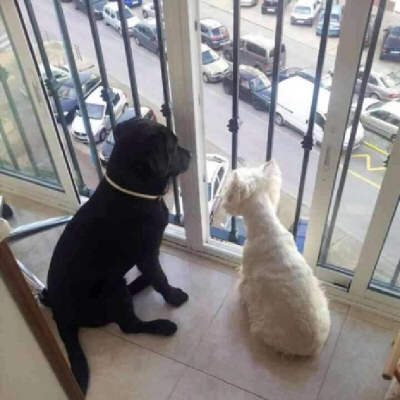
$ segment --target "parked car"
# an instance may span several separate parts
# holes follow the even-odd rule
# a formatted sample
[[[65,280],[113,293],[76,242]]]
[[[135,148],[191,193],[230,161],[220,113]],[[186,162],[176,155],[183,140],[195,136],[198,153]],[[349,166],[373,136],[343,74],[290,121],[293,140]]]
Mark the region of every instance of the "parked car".
[[[103,9],[105,5],[107,2],[107,0],[90,0],[95,18],[99,20],[103,19]],[[87,15],[87,11],[86,0],[74,0],[75,6],[75,8],[80,10],[86,13]]]
[[[313,93],[313,84],[307,80],[299,76],[295,76],[282,81],[278,85],[278,99],[276,107],[275,122],[278,126],[287,125],[304,135],[307,133],[309,115]],[[320,88],[315,118],[315,123],[313,132],[315,144],[322,144],[329,103],[330,92],[324,88]],[[355,141],[354,145],[354,149],[360,145],[364,135],[364,128],[359,124],[357,129]],[[343,148],[347,149],[349,141],[352,122],[352,115],[349,116],[347,128],[344,139]]]
[[[142,8],[142,12],[143,18],[154,17],[155,17],[155,14],[154,5],[152,2],[150,3],[143,4]]]
[[[201,44],[202,70],[202,75],[204,83],[213,82],[217,82],[221,81],[230,69],[229,64],[221,56],[204,44]]]
[[[258,1],[259,0],[240,0],[240,6],[243,7],[251,7],[257,5]]]
[[[315,80],[315,74],[316,72],[314,68],[299,68],[293,67],[286,70],[281,71],[281,80],[283,80],[282,77],[286,75],[286,79],[293,76],[297,76],[301,77],[314,84]],[[332,75],[329,71],[321,76],[320,87],[325,89],[330,90],[332,85]]]
[[[394,100],[400,98],[400,71],[392,72],[388,74],[382,74],[375,71],[371,71],[368,79],[365,96],[370,97],[376,99],[387,101]],[[357,75],[357,79],[355,87],[355,92],[359,93],[364,72],[364,68],[360,68]]]
[[[150,18],[135,25],[132,34],[134,38],[137,45],[142,46],[151,51],[157,54],[159,51],[159,47],[157,33],[157,27],[155,18]]]
[[[111,130],[106,139],[103,143],[99,151],[99,158],[102,164],[106,165],[110,157],[115,144],[114,134]],[[116,122],[120,123],[125,121],[136,117],[135,109],[131,107],[127,107],[120,115]],[[156,117],[152,109],[142,105],[141,110],[142,118],[151,120],[156,122]]]
[[[261,6],[261,13],[264,14],[276,14],[277,12],[278,4],[278,0],[263,0],[263,2]],[[288,6],[287,5],[291,0],[284,0],[284,7]]]
[[[106,25],[110,25],[115,29],[122,35],[122,29],[121,24],[117,2],[108,2],[103,9],[103,14],[104,20]],[[133,34],[134,27],[140,22],[140,19],[132,14],[128,7],[125,6],[124,11],[128,29],[129,35]]]
[[[253,105],[254,108],[258,110],[268,110],[269,108],[271,94],[270,91],[270,82],[264,74],[258,70],[252,67],[244,65],[239,65],[239,98]],[[223,79],[223,86],[225,93],[232,94],[233,81],[232,72],[231,72]]]
[[[380,58],[381,60],[385,59],[397,61],[400,60],[400,26],[390,26],[384,30],[384,34],[382,42],[382,46],[380,54]]]
[[[221,192],[226,180],[228,173],[229,167],[229,163],[228,159],[220,155],[216,154],[206,154],[206,162],[207,184],[207,194],[208,210],[210,218],[210,223],[212,223],[214,212],[218,207],[220,199]],[[179,189],[179,197],[180,207],[182,214],[182,218],[184,215],[182,201],[182,196]],[[175,214],[175,207],[173,207],[172,213]]]
[[[368,106],[361,114],[360,120],[365,129],[368,129],[391,141],[392,141],[397,134],[400,126],[400,102],[397,101],[383,102],[378,101]]]
[[[240,40],[239,47],[239,63],[253,66],[269,76],[272,72],[274,53],[274,41],[261,35],[249,34],[244,34]],[[223,55],[228,61],[232,61],[233,57],[233,49],[232,42],[230,42],[223,47]],[[284,69],[286,62],[286,48],[284,44],[281,45],[280,67]]]
[[[76,93],[74,85],[72,78],[68,78],[68,79],[64,81],[58,89],[58,94],[63,112],[66,119],[67,123],[71,123],[74,118],[78,105]],[[101,84],[101,80],[98,74],[91,72],[80,72],[79,76],[82,87],[84,98],[86,98]],[[57,120],[59,120],[56,111],[55,113]],[[55,109],[54,104],[52,103],[54,111]]]
[[[320,10],[321,2],[318,0],[298,0],[294,5],[291,14],[291,19],[290,17],[291,24],[295,24],[308,25],[312,26],[314,21],[318,15]]]
[[[200,19],[201,39],[202,43],[207,44],[210,48],[214,49],[218,49],[229,42],[229,33],[227,28],[219,22],[210,18]]]
[[[342,6],[339,4],[333,4],[332,7],[331,12],[328,29],[328,33],[327,33],[329,37],[339,37],[340,33],[342,17]],[[322,34],[325,13],[325,9],[322,9],[320,12],[317,25],[316,26],[316,33],[318,36]]]
[[[70,74],[68,66],[58,66],[50,65],[50,67],[55,83],[54,81],[55,88],[58,88],[62,83],[66,81],[70,78]],[[39,64],[39,70],[42,81],[45,82],[47,79],[47,75],[44,68],[43,64]]]
[[[142,0],[124,0],[124,4],[129,7],[134,7],[141,6],[142,4]],[[109,2],[115,2],[118,0],[109,0]]]
[[[104,141],[111,127],[110,119],[107,113],[107,105],[105,101],[102,97],[103,86],[99,86],[89,95],[85,101],[93,135],[96,142]],[[73,136],[78,140],[87,143],[89,140],[84,125],[80,110],[78,109],[71,128]],[[117,89],[112,89],[114,96],[112,100],[113,108],[116,119],[125,111],[128,106],[127,98],[121,90]]]

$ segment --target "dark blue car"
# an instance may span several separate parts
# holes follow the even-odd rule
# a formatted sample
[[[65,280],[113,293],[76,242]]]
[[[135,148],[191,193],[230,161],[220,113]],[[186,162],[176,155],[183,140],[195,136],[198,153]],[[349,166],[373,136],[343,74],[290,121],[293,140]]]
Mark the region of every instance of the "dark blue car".
[[[90,0],[90,1],[93,11],[95,18],[99,20],[103,19],[103,8],[104,6],[107,2],[107,0]],[[74,0],[75,6],[75,8],[81,10],[86,13],[87,13],[87,11],[86,0]]]
[[[61,84],[61,85],[58,89],[58,93],[60,100],[62,109],[67,122],[68,123],[72,123],[73,118],[74,120],[75,113],[78,107],[78,103],[75,89],[74,84],[72,78],[69,78]],[[100,85],[101,81],[100,77],[96,73],[88,72],[80,72],[79,77],[81,82],[83,94],[85,99],[95,89]],[[58,121],[60,119],[55,112],[55,114]]]
[[[142,5],[142,0],[124,0],[125,5],[129,7],[137,7]],[[108,0],[112,2],[115,1],[117,0],[115,0]]]
[[[253,105],[254,109],[268,111],[269,107],[271,94],[270,89],[270,82],[266,75],[257,69],[253,67],[245,65],[239,65],[239,98]],[[233,80],[231,71],[223,78],[223,86],[225,93],[232,94]]]
[[[384,34],[380,56],[380,59],[385,59],[397,61],[400,60],[400,26],[392,26],[384,29]]]

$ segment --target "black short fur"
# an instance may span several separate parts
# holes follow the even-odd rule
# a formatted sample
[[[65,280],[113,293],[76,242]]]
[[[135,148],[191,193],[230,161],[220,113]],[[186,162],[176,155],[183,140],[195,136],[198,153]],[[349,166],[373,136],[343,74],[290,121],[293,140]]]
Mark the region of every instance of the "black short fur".
[[[78,339],[78,331],[81,326],[98,327],[115,321],[124,333],[148,333],[170,336],[177,330],[176,324],[168,320],[142,321],[134,314],[132,296],[149,285],[161,294],[167,303],[178,307],[189,298],[182,290],[170,286],[159,262],[159,250],[164,230],[168,222],[168,210],[163,200],[151,200],[134,197],[116,189],[103,179],[93,195],[79,210],[66,227],[57,244],[53,254],[48,275],[47,288],[42,293],[42,302],[51,307],[61,337],[65,345],[73,372],[84,393],[87,391],[89,376],[88,364]],[[176,137],[170,130],[160,124],[144,120],[129,120],[117,126],[115,134],[116,143],[107,167],[107,175],[122,188],[141,193],[155,195],[164,193],[172,176],[177,176],[189,167],[190,153],[178,145]],[[128,286],[123,276],[136,265],[142,274]]]

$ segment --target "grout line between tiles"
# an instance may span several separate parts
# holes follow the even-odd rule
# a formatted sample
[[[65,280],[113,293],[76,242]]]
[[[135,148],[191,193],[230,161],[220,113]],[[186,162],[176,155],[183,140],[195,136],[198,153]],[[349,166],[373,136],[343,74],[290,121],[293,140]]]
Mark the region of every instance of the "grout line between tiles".
[[[339,341],[342,336],[344,327],[349,318],[350,308],[350,307],[346,310],[345,317],[346,318],[344,318],[333,349],[331,356],[330,355],[328,366],[321,382],[316,398],[316,400],[319,400],[320,395],[328,374],[331,367],[332,361],[336,351]]]
[[[261,396],[247,389],[225,380],[210,373],[204,370],[195,367],[185,362],[176,359],[170,356],[165,355],[160,353],[140,344],[135,343],[128,340],[123,337],[116,334],[112,332],[108,331],[103,328],[99,328],[105,333],[117,338],[127,343],[127,344],[135,346],[169,360],[206,375],[238,389],[245,392],[250,394],[260,399],[265,400],[271,400]],[[173,390],[168,397],[167,400],[169,400],[175,390],[177,385],[183,376],[183,373],[180,378],[179,378],[174,386]]]

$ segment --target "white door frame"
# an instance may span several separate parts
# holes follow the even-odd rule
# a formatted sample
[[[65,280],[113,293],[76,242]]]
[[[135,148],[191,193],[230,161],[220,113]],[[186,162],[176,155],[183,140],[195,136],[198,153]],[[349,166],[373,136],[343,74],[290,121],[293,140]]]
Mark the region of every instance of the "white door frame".
[[[48,105],[34,60],[22,26],[23,23],[20,18],[15,4],[13,0],[1,0],[0,9],[4,17],[13,47],[14,55],[18,59],[24,75],[29,93],[32,100],[32,106],[36,109],[39,121],[41,125],[51,153],[53,158],[56,170],[58,174],[63,191],[56,190],[45,186],[9,175],[0,173],[0,191],[5,192],[9,192],[29,198],[52,206],[70,211],[74,211],[79,207],[80,201],[79,195],[73,179],[72,173],[57,129],[48,106]]]

